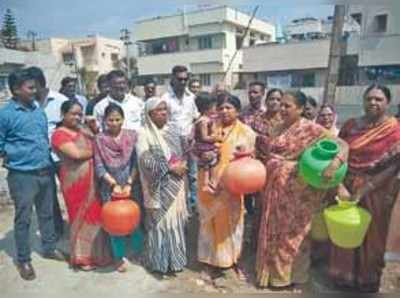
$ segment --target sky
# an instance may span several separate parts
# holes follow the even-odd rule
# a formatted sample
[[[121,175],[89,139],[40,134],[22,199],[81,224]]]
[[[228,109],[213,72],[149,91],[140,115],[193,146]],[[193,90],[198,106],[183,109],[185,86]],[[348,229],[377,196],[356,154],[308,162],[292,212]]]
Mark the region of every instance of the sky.
[[[333,15],[333,6],[316,0],[280,0],[248,1],[220,1],[216,0],[200,1],[184,1],[180,0],[174,1],[130,0],[12,0],[0,0],[0,23],[3,23],[3,17],[7,8],[11,9],[16,19],[19,37],[24,39],[29,30],[36,32],[38,38],[59,37],[83,37],[96,34],[119,39],[120,29],[127,28],[134,31],[134,21],[145,18],[173,14],[183,9],[187,11],[196,9],[200,5],[221,4],[232,6],[250,14],[256,5],[260,5],[256,16],[274,23],[283,25],[295,18],[312,16],[322,18]]]

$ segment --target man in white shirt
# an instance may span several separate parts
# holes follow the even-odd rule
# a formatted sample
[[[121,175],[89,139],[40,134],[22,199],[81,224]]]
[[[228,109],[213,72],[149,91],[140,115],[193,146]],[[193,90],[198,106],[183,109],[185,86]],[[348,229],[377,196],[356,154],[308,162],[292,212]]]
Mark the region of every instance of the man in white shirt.
[[[43,72],[40,68],[36,67],[29,67],[28,70],[34,79],[36,84],[36,100],[39,105],[44,111],[47,117],[49,142],[51,143],[51,138],[53,133],[56,128],[57,124],[61,122],[61,105],[66,101],[68,101],[68,98],[60,93],[50,89],[46,87],[46,79]],[[58,236],[61,237],[63,233],[63,222],[61,210],[58,201],[57,194],[54,194],[55,200],[54,205],[54,216],[55,230]],[[59,157],[51,150],[51,155],[54,166],[56,171],[60,161]]]
[[[103,99],[95,105],[93,115],[95,116],[99,126],[103,129],[104,121],[103,123],[104,114],[105,110],[110,103],[114,103],[121,106],[125,114],[123,126],[126,129],[137,130],[141,127],[141,122],[142,112],[144,108],[144,103],[141,99],[128,93],[128,80],[124,72],[120,70],[115,70],[110,72],[107,76],[108,80],[110,84],[110,92],[108,96]]]
[[[161,97],[166,100],[171,112],[170,121],[174,122],[180,130],[181,135],[186,138],[189,137],[192,131],[194,121],[199,117],[199,113],[195,104],[194,96],[187,88],[189,77],[188,69],[184,66],[178,65],[173,67],[172,72],[172,77],[168,91]],[[197,165],[195,161],[190,158],[188,160],[188,170],[189,188],[190,192],[188,205],[192,212],[197,201]]]

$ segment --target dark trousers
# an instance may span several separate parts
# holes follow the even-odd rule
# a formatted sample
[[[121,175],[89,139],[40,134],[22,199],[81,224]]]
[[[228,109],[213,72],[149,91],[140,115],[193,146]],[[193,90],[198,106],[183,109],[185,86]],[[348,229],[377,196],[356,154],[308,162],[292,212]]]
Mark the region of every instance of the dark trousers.
[[[55,175],[53,175],[54,185],[55,185],[53,199],[54,197],[53,208],[53,212],[55,231],[58,238],[59,238],[63,235],[64,229],[64,223],[61,210],[60,205],[58,200],[56,183],[55,178],[56,180]],[[58,168],[56,167],[57,172],[58,172]]]
[[[254,210],[255,198],[256,194],[246,194],[245,197],[244,203],[247,214],[252,215],[254,214]]]
[[[187,177],[188,175],[189,192],[187,204],[190,211],[191,209],[191,211],[196,207],[197,201],[197,178],[198,170],[197,163],[195,159],[191,157],[189,157],[187,163],[188,168]]]
[[[25,173],[11,170],[8,175],[7,180],[11,197],[15,205],[14,232],[17,254],[17,262],[22,263],[31,262],[30,232],[30,228],[33,206],[35,205],[41,237],[42,247],[43,253],[48,253],[54,251],[56,244],[56,237],[53,218],[53,211],[55,188],[54,177],[52,173],[46,174]]]

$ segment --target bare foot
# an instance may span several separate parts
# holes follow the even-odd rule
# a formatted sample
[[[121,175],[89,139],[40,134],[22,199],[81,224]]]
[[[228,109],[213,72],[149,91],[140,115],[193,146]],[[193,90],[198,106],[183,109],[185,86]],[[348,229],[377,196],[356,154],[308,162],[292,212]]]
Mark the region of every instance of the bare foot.
[[[203,186],[202,191],[206,192],[213,195],[215,194],[215,190],[209,185],[211,184],[206,184],[208,185]]]
[[[127,270],[126,264],[124,260],[121,261],[116,264],[116,270],[121,273],[125,273]]]

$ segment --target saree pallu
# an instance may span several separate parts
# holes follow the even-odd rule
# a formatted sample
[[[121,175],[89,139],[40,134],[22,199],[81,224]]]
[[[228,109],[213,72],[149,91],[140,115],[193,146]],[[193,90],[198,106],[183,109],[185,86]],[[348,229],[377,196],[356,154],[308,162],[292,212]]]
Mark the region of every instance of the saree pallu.
[[[86,134],[81,131],[74,133],[59,127],[54,133],[52,137],[52,144],[58,153],[61,159],[61,164],[59,174],[61,188],[66,205],[70,223],[70,261],[72,265],[90,266],[101,266],[109,264],[111,260],[107,236],[103,231],[101,225],[101,203],[98,195],[96,191],[93,159],[82,161],[74,160],[67,157],[58,150],[63,144],[72,143],[80,150],[87,150],[92,146],[92,142]]]
[[[373,218],[362,246],[356,249],[342,249],[335,246],[331,247],[330,266],[329,273],[337,285],[355,287],[369,291],[378,291],[381,276],[384,265],[384,256],[390,218],[394,201],[399,189],[398,181],[395,175],[364,196],[359,205],[369,211]],[[373,128],[364,128],[360,120],[352,119],[346,123],[339,134],[349,145],[349,171],[344,183],[351,193],[356,193],[358,189],[362,188],[368,180],[394,164],[400,162],[400,126],[395,118],[389,118],[378,126]]]
[[[198,244],[198,261],[204,263],[221,268],[228,268],[236,264],[240,256],[242,249],[244,226],[244,209],[242,197],[235,197],[231,194],[223,190],[217,195],[212,195],[198,188],[198,204],[200,225],[199,229]],[[233,153],[237,146],[242,146],[247,149],[254,149],[255,141],[255,133],[246,125],[238,120],[233,126],[222,128],[225,139],[220,148],[220,159],[218,163],[215,167],[217,176],[221,176],[225,168],[233,157]],[[198,174],[199,185],[203,185],[205,171],[201,168]]]
[[[307,237],[311,228],[312,216],[318,209],[325,192],[308,187],[297,175],[298,160],[303,151],[311,145],[326,135],[325,129],[309,120],[301,119],[276,138],[271,139],[270,146],[271,154],[266,163],[267,175],[267,183],[262,200],[262,208],[259,231],[256,264],[256,276],[258,285],[262,287],[272,286],[279,287],[288,286],[293,283],[303,283],[307,281],[310,258],[310,241]]]
[[[137,148],[140,172],[144,197],[146,234],[144,244],[144,264],[149,270],[162,273],[173,272],[177,272],[183,270],[187,263],[187,253],[185,239],[185,228],[188,216],[186,201],[186,182],[184,177],[180,177],[170,172],[169,167],[169,161],[178,159],[180,160],[184,159],[183,152],[183,140],[177,133],[178,131],[176,127],[167,125],[160,133],[159,137],[163,139],[170,155],[168,161],[161,147],[155,146],[148,142],[148,136],[145,128],[139,130],[139,135]]]

